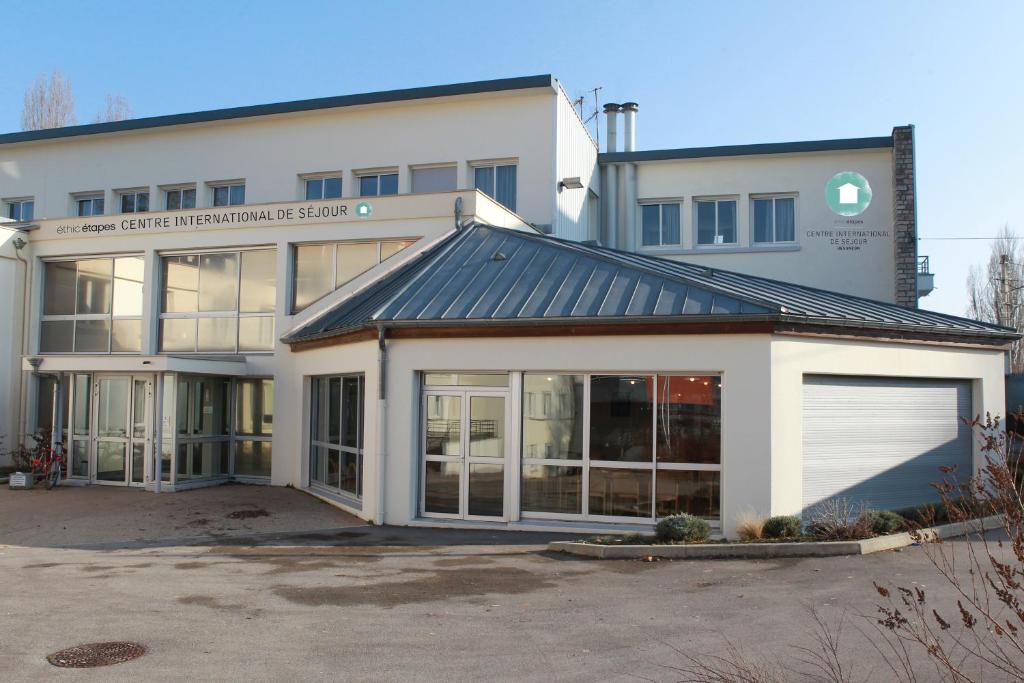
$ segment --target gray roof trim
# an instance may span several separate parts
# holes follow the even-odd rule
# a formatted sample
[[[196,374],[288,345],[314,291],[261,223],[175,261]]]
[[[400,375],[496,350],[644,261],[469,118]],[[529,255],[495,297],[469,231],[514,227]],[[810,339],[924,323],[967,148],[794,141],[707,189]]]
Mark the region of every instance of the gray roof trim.
[[[41,130],[0,134],[0,144],[8,144],[128,131],[198,123],[364,105],[399,102],[423,99],[547,87],[553,88],[556,82],[552,75],[548,74],[394,90],[282,102],[124,120],[115,122],[88,124]]]
[[[909,338],[1002,343],[1021,337],[1015,330],[981,322],[759,277],[485,225],[476,224],[451,235],[406,264],[282,338],[287,343],[311,341],[375,328],[584,325],[597,327],[626,324],[680,324],[768,322],[810,329],[821,328],[904,334]],[[490,257],[500,250],[504,259]]]
[[[608,152],[599,154],[599,163],[632,162],[723,157],[774,154],[798,153],[893,148],[893,137],[889,136],[773,143],[651,150],[628,152]]]

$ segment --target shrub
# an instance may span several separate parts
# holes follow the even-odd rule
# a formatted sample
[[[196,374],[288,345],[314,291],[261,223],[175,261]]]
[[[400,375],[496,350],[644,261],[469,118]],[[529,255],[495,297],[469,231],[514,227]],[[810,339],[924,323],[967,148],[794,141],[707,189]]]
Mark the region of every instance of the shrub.
[[[763,534],[767,538],[792,538],[799,537],[801,533],[802,524],[799,517],[790,515],[772,516],[764,522]]]
[[[706,541],[710,535],[710,526],[707,520],[687,514],[680,514],[663,518],[656,525],[655,534],[658,541],[670,543],[693,543]]]
[[[739,539],[745,541],[751,541],[763,539],[764,531],[765,519],[752,511],[740,512],[737,518],[736,532]]]
[[[863,513],[864,523],[868,525],[873,533],[877,535],[887,535],[906,529],[906,520],[900,515],[892,511],[878,511],[870,510]]]
[[[949,511],[945,503],[937,502],[895,510],[894,512],[917,527],[928,527],[950,521]],[[963,503],[963,499],[957,499],[950,502],[960,507],[966,507]]]
[[[873,536],[871,524],[866,511],[862,505],[857,505],[845,498],[833,498],[825,501],[812,510],[807,528],[808,534],[818,540],[828,541],[851,540],[859,540]]]

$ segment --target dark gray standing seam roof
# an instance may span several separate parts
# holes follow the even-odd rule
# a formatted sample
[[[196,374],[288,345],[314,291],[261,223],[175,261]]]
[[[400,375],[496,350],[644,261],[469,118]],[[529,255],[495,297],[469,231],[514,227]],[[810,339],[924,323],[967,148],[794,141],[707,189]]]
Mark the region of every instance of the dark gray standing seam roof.
[[[764,143],[685,148],[646,150],[627,152],[607,152],[599,154],[599,163],[636,162],[757,155],[819,152],[893,148],[893,136],[888,136],[772,143]]]
[[[1010,329],[963,318],[890,304],[785,282],[559,239],[553,237],[477,224],[457,232],[423,254],[283,338],[288,343],[314,340],[378,326],[448,326],[452,325],[641,322],[770,321],[904,331],[1009,340],[1017,335]]]
[[[551,74],[499,79],[328,97],[292,101],[141,118],[112,122],[79,125],[48,129],[0,134],[0,144],[6,144],[135,130],[198,123],[362,105],[408,101],[412,100],[553,86],[555,80]]]

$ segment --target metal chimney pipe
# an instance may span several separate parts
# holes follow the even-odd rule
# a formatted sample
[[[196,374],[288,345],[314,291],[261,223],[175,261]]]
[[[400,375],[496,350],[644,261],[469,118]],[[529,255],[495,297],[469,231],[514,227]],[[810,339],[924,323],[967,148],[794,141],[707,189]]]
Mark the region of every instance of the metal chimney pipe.
[[[607,131],[606,152],[616,152],[618,144],[617,125],[618,114],[621,109],[620,105],[616,103],[606,103],[604,106],[604,113],[606,114],[607,126]]]
[[[638,110],[638,104],[634,102],[626,102],[621,105],[624,123],[623,130],[623,136],[624,140],[623,147],[623,151],[628,152],[635,151],[636,143],[636,114]]]

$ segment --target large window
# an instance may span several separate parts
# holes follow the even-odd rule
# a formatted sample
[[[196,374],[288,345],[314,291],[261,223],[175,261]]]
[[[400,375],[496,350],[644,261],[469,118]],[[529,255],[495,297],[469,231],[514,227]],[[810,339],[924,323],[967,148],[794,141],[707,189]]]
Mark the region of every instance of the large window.
[[[415,239],[357,242],[347,242],[297,245],[294,252],[295,274],[293,312],[298,312],[317,300],[411,245]]]
[[[752,207],[754,230],[754,243],[791,242],[795,240],[795,198],[791,196],[777,196],[775,197],[757,197],[752,200]]]
[[[161,350],[165,352],[248,352],[273,350],[274,341],[274,313],[276,297],[276,251],[272,249],[175,255],[163,257],[161,332]]]
[[[7,207],[7,217],[15,221],[21,222],[25,222],[33,220],[34,214],[34,199],[21,199],[15,200],[5,200]]]
[[[398,173],[382,173],[380,174],[365,174],[359,176],[359,188],[361,197],[374,196],[397,195],[398,191]]]
[[[104,197],[101,193],[94,195],[84,195],[75,197],[76,208],[77,216],[82,217],[100,215],[104,214]]]
[[[120,210],[122,213],[149,212],[149,194],[148,190],[127,190],[119,192]]]
[[[733,199],[722,199],[718,200],[696,200],[697,245],[735,244],[737,240],[737,218],[736,213],[737,201]]]
[[[680,203],[666,203],[664,204],[646,204],[641,206],[641,238],[642,246],[681,246]]]
[[[177,384],[176,426],[177,444],[175,476],[177,481],[230,475],[230,397],[231,379],[224,377],[179,376]]]
[[[245,203],[245,183],[227,183],[211,185],[213,198],[212,205],[216,207],[236,205],[241,205]]]
[[[517,181],[517,166],[513,164],[488,164],[486,165],[474,165],[474,187],[483,192],[512,211],[516,211]]]
[[[165,189],[165,210],[194,209],[196,206],[196,189],[193,187],[179,187]]]
[[[362,375],[316,377],[312,379],[311,425],[309,453],[310,482],[358,498],[362,496],[364,380]]]
[[[306,200],[315,200],[341,198],[342,194],[342,177],[338,175],[336,176],[325,176],[309,177],[304,180]]]
[[[44,297],[40,336],[40,353],[139,353],[141,345],[141,326],[144,264],[141,256],[84,259],[75,261],[52,261],[44,263]]]
[[[523,380],[523,435],[521,509],[526,516],[569,515],[594,519],[625,518],[650,519],[683,512],[714,519],[719,518],[721,388],[719,376],[639,375],[570,375],[526,373]]]

